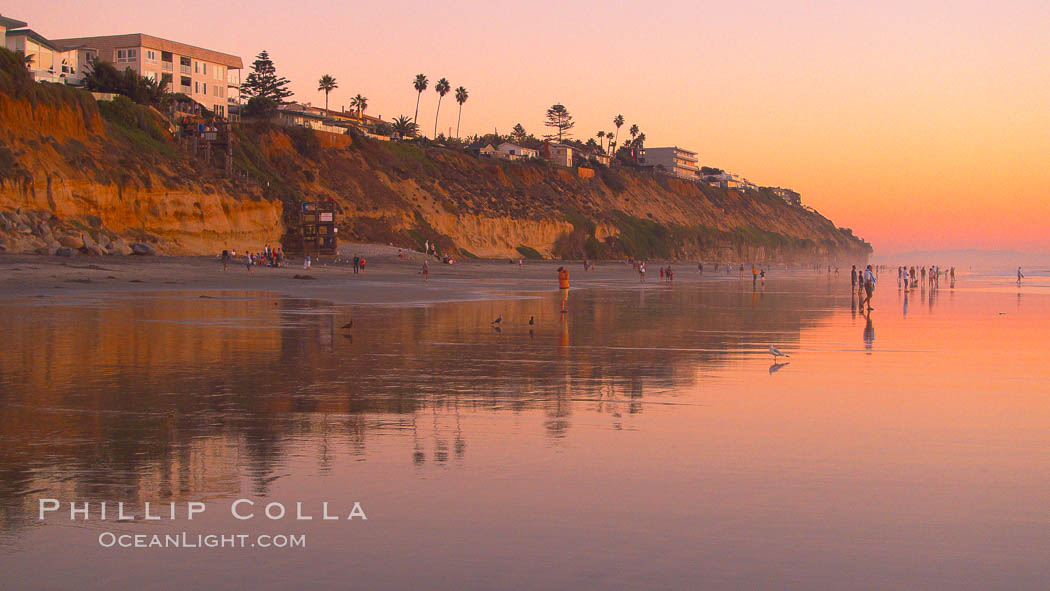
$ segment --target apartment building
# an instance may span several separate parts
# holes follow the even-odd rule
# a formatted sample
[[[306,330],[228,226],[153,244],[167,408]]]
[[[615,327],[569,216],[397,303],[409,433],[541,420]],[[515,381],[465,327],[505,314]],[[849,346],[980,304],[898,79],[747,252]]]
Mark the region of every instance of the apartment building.
[[[638,158],[639,163],[648,166],[661,166],[669,173],[681,178],[697,180],[699,171],[697,153],[675,146],[670,147],[661,147],[645,148],[639,153]]]
[[[94,49],[101,60],[111,62],[119,69],[131,68],[141,76],[156,80],[167,80],[170,92],[186,94],[218,115],[227,116],[230,98],[235,98],[230,89],[234,79],[239,84],[243,63],[241,57],[139,33],[132,34],[74,38],[53,40],[54,44],[67,47],[84,47]]]

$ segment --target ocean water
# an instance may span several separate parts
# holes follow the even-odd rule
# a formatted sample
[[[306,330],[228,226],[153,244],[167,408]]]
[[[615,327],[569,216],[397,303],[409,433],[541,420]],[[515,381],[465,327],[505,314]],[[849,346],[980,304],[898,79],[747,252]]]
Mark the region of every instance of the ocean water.
[[[434,589],[1046,589],[1050,584],[1050,367],[1047,348],[1050,278],[1036,275],[1019,287],[1010,275],[963,275],[956,284],[904,292],[885,272],[869,316],[860,312],[847,275],[773,278],[752,288],[751,280],[703,279],[683,271],[673,285],[627,281],[572,291],[563,317],[557,292],[519,299],[404,307],[346,306],[241,291],[0,301],[0,588],[9,589],[291,588]],[[210,534],[247,536],[245,547],[186,547]],[[181,547],[120,547],[118,535],[129,541],[178,536]],[[259,536],[303,536],[305,547],[264,548]],[[69,502],[89,503],[89,520],[70,519]],[[40,499],[57,499],[61,507],[39,519]],[[268,519],[264,508],[271,502],[286,508],[284,519]],[[135,520],[119,520],[112,514],[118,501]],[[147,501],[161,520],[143,519]],[[791,355],[773,360],[770,344]]]

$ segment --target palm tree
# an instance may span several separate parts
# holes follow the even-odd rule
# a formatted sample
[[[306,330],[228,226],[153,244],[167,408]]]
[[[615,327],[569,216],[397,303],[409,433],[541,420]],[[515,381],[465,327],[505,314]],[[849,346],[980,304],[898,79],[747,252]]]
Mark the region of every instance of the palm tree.
[[[460,132],[460,126],[462,106],[468,99],[468,91],[462,86],[455,89],[455,96],[456,100],[459,105],[459,112],[457,118],[456,137],[459,138]]]
[[[449,92],[451,88],[449,83],[446,78],[442,78],[435,84],[435,90],[439,95],[439,100],[437,106],[435,118],[434,135],[435,139],[437,136],[437,132],[438,118],[440,110],[441,99]]]
[[[328,114],[328,105],[329,93],[338,87],[338,85],[335,78],[328,74],[325,74],[320,78],[319,83],[318,91],[323,91],[325,95],[325,110],[327,116]]]
[[[352,98],[350,104],[352,108],[357,110],[357,115],[358,119],[362,119],[363,113],[367,108],[367,103],[368,99],[360,94],[358,94]]]
[[[403,115],[394,119],[391,124],[395,132],[402,138],[410,137],[416,135],[418,128],[418,124]]]
[[[634,159],[637,163],[638,154],[639,150],[644,148],[644,143],[646,138],[644,133],[639,132],[636,137],[632,140],[632,147],[634,155]]]
[[[629,133],[632,137],[632,139],[636,137],[639,133],[640,132],[639,127],[635,124],[633,124],[629,129]]]
[[[623,125],[625,121],[622,115],[618,114],[614,119],[613,122],[616,128],[615,138],[612,144],[614,146],[618,145],[618,136],[619,128]]]
[[[605,137],[605,133],[603,130],[599,130],[596,135],[599,141],[599,144],[600,148],[604,151],[604,142],[603,138]]]
[[[423,74],[417,74],[413,83],[414,88],[417,92],[417,102],[415,114],[413,121],[415,124],[418,120],[418,112],[419,104],[422,92],[425,91],[428,86],[428,78]]]

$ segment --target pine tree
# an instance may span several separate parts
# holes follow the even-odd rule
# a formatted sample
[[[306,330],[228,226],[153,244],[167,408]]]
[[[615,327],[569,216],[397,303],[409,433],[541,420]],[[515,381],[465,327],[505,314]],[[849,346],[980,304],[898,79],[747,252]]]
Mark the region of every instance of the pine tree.
[[[277,76],[274,64],[270,58],[267,51],[263,50],[256,57],[251,71],[240,88],[241,92],[248,97],[246,114],[253,115],[269,115],[280,105],[286,103],[285,99],[293,94],[288,88],[289,81],[285,78]]]
[[[571,136],[570,130],[574,127],[575,123],[565,106],[560,104],[556,104],[547,110],[546,115],[547,119],[544,123],[545,126],[555,128],[557,133],[545,134],[544,137],[548,139],[553,139],[556,137],[559,142],[566,136]]]

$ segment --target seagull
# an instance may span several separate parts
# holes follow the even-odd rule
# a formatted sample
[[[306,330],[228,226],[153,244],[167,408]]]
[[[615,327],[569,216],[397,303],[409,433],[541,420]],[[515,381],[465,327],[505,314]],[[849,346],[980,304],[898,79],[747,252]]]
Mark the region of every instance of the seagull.
[[[775,361],[779,356],[787,357],[791,356],[780,351],[779,349],[772,345],[770,345],[769,350],[770,354],[774,355]]]
[[[341,329],[352,329],[353,325],[353,320],[350,320],[350,321],[342,326]]]
[[[496,325],[500,325],[502,322],[502,315],[498,315],[495,320],[493,320],[491,324]]]
[[[530,316],[530,318],[528,324],[531,326],[535,324],[534,316]]]

